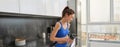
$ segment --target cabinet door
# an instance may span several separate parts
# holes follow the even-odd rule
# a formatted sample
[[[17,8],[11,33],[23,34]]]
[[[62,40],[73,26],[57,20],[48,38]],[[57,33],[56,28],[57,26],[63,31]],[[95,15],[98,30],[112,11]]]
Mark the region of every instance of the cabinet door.
[[[19,12],[19,8],[18,3],[19,5],[18,0],[0,0],[0,12],[13,12],[18,13]]]
[[[31,14],[37,14],[37,0],[20,0],[20,13]]]
[[[60,14],[59,10],[60,12],[60,8],[59,3],[60,5],[59,0],[54,0],[53,9],[54,7],[54,13],[53,11],[55,17],[56,16],[61,16],[63,14]]]
[[[54,16],[54,2],[55,4],[54,0],[46,0],[46,15],[50,16]]]
[[[62,10],[63,12],[63,10],[67,5],[67,0],[59,0],[59,14],[57,15],[61,15],[60,17],[62,17]]]
[[[37,0],[37,5],[38,3],[37,7],[38,6],[37,10],[37,14],[42,15],[46,15],[46,0]]]
[[[61,17],[63,9],[65,8],[66,5],[67,7],[67,0],[46,0],[46,15],[53,16]]]

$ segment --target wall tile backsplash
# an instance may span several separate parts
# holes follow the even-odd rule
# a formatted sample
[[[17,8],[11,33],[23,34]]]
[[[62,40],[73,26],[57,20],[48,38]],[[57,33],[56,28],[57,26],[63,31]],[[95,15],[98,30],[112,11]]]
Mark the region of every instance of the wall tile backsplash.
[[[12,42],[11,38],[14,39],[17,37],[22,37],[26,39],[28,40],[26,41],[29,41],[39,39],[37,35],[39,35],[39,37],[42,37],[42,33],[45,32],[47,32],[47,28],[54,24],[58,21],[58,18],[52,18],[54,19],[48,18],[17,18],[19,17],[15,18],[13,18],[9,17],[11,18],[7,17],[3,17],[5,18],[0,18],[0,36],[4,41],[7,45],[8,44]]]

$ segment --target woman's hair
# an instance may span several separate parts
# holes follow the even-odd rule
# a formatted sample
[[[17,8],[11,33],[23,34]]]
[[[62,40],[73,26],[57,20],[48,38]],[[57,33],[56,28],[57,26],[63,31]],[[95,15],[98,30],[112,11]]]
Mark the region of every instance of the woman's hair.
[[[62,19],[65,15],[66,14],[70,15],[76,13],[74,11],[67,6],[66,6],[62,12]]]

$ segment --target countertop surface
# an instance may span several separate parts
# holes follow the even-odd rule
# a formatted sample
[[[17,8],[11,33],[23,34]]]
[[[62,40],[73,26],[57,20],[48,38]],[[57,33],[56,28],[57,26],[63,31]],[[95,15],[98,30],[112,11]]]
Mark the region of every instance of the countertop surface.
[[[49,45],[47,44],[49,44],[46,40],[40,39],[39,40],[35,40],[26,42],[27,44],[23,46],[18,46],[12,45],[6,47],[48,47]]]

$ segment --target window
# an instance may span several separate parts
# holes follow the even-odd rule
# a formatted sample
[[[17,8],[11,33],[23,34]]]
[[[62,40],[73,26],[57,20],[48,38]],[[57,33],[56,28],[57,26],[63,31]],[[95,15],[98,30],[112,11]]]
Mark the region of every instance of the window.
[[[88,26],[89,38],[91,40],[109,40],[112,41],[110,40],[114,41],[112,40],[116,41],[120,41],[120,34],[119,36],[120,32],[120,25],[90,25]]]
[[[113,5],[114,11],[113,10],[114,13],[114,21],[119,22],[120,22],[120,0],[115,0],[113,1]]]
[[[90,3],[89,7],[90,9],[88,10],[90,10],[89,14],[90,16],[90,20],[89,18],[90,22],[110,22],[110,0],[90,0],[90,1],[89,5]]]

